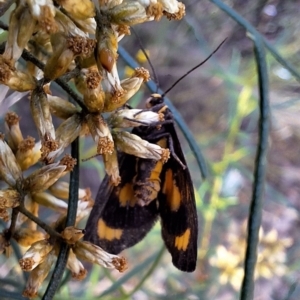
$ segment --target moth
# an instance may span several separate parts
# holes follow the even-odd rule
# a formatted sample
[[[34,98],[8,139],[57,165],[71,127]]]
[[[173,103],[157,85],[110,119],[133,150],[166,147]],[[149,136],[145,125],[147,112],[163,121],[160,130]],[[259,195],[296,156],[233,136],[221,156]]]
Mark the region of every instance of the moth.
[[[175,129],[173,115],[164,102],[163,95],[153,94],[147,102],[148,109],[164,114],[164,121],[157,125],[135,127],[132,132],[143,139],[169,149],[171,153],[169,160],[164,164],[160,161],[138,158],[134,156],[122,153],[118,156],[121,181],[117,187],[110,183],[110,178],[106,175],[99,188],[95,203],[87,223],[84,239],[102,247],[107,253],[118,254],[123,250],[133,246],[143,239],[159,218],[161,222],[162,237],[166,246],[172,257],[173,265],[181,271],[192,272],[196,269],[197,255],[198,223],[196,205],[192,179]],[[194,70],[203,64],[219,49],[226,39],[208,56],[208,57],[177,80],[164,94],[171,90],[176,84]]]
[[[98,245],[106,251],[113,254],[117,254],[141,241],[160,217],[162,229],[162,237],[168,250],[171,254],[173,265],[182,271],[191,272],[196,269],[198,226],[197,215],[193,185],[190,173],[185,160],[175,128],[172,114],[160,95],[154,94],[148,101],[147,105],[152,111],[164,113],[164,120],[160,125],[142,126],[133,129],[133,133],[152,143],[156,143],[162,147],[170,149],[171,155],[168,161],[164,164],[160,161],[139,158],[126,154],[120,154],[119,163],[121,181],[118,186],[113,186],[110,181],[107,175],[100,186],[93,209],[88,220],[84,239]]]

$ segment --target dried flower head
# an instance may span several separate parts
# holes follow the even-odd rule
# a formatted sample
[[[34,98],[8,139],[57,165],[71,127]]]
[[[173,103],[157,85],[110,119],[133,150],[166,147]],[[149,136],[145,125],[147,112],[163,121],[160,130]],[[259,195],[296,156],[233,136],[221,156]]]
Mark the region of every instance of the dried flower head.
[[[41,240],[34,243],[30,247],[19,261],[20,267],[21,265],[22,270],[26,271],[30,271],[43,262],[44,260],[48,255],[51,250],[52,250],[53,246],[54,245],[50,244],[48,240]]]
[[[77,241],[73,247],[73,249],[74,253],[80,258],[89,262],[98,264],[107,268],[114,268],[121,272],[125,271],[127,269],[127,265],[125,259],[121,257],[111,254],[108,253],[98,246],[86,241]]]
[[[25,289],[22,294],[24,297],[33,298],[37,296],[38,290],[41,285],[49,273],[51,267],[55,261],[56,259],[56,255],[55,257],[54,251],[52,251],[46,255],[41,263],[31,271],[27,282],[26,285]]]

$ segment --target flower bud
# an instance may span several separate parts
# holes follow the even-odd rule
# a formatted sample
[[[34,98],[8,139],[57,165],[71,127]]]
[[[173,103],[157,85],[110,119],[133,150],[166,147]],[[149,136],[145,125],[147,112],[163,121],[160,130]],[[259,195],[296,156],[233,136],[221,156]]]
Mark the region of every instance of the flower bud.
[[[0,190],[0,209],[9,208],[13,208],[19,206],[21,198],[20,194],[15,190],[13,189],[7,189],[3,190]]]
[[[38,20],[40,30],[45,32],[49,34],[51,34],[55,33],[58,29],[58,27],[54,19],[54,18],[56,11],[52,1],[50,0],[42,0],[44,1],[36,0],[27,0],[26,3],[28,4],[29,8],[31,11],[31,15],[34,19]]]
[[[38,193],[34,193],[32,196],[33,201],[34,201],[39,204],[52,209],[63,214],[65,214],[67,211],[67,204],[65,201],[61,200],[50,194],[45,192],[40,192]]]
[[[56,259],[56,257],[54,253],[54,251],[51,251],[38,266],[31,271],[24,291],[23,290],[22,296],[28,298],[32,298],[37,297],[38,290],[41,285],[49,273],[52,266]]]
[[[119,150],[128,154],[133,155],[137,157],[156,160],[162,160],[164,163],[168,160],[170,153],[168,149],[161,148],[159,145],[150,143],[147,141],[142,139],[138,136],[125,131],[120,132],[114,132],[113,134],[114,140]]]
[[[113,113],[110,117],[109,121],[109,125],[113,127],[114,128],[124,128],[135,127],[145,125],[143,126],[148,126],[154,123],[160,122],[164,120],[164,115],[161,113],[157,113],[150,110],[132,109],[120,109]]]
[[[49,241],[44,239],[36,242],[30,247],[19,261],[20,266],[23,271],[30,271],[34,269],[37,266],[42,263],[47,256],[49,252],[53,249],[53,245],[49,243]]]
[[[22,173],[20,168],[12,151],[5,141],[0,137],[0,178],[1,178],[8,184],[13,187],[18,183],[22,182]]]
[[[121,178],[119,173],[119,169],[117,156],[117,152],[114,148],[114,152],[113,150],[112,154],[105,154],[103,155],[103,159],[105,167],[106,172],[109,177],[110,175],[110,182],[115,186],[119,185]]]
[[[50,95],[48,93],[47,97],[50,108],[51,113],[55,115],[57,117],[63,119],[67,119],[76,113],[78,113],[78,110],[75,105],[70,102],[63,99],[59,97]]]
[[[0,83],[2,83],[6,85],[11,89],[19,92],[23,92],[32,90],[36,88],[37,84],[37,82],[33,76],[29,74],[22,72],[18,70],[10,64],[10,62],[6,60],[3,56],[0,56]]]
[[[105,121],[101,115],[93,114],[88,114],[86,117],[87,123],[91,134],[94,140],[97,144],[97,154],[110,154],[113,152],[114,148],[114,143],[109,129]]]
[[[17,151],[19,143],[23,140],[23,136],[21,131],[20,129],[19,122],[20,118],[19,117],[16,113],[12,112],[8,112],[5,116],[5,127],[6,139],[8,144],[14,153]]]
[[[19,59],[21,55],[23,50],[26,46],[35,29],[36,25],[36,21],[33,19],[31,14],[26,4],[21,2],[20,1],[15,9],[11,14],[7,41],[3,57],[9,60],[13,63]]]
[[[66,267],[71,271],[72,277],[73,279],[78,280],[82,280],[86,277],[87,273],[87,271],[84,267],[82,263],[78,260],[72,249],[70,249],[70,250]]]
[[[89,112],[101,112],[103,108],[104,104],[105,93],[104,92],[101,85],[101,77],[98,71],[95,67],[92,67],[86,71],[84,75],[77,77],[75,83],[77,88],[83,95],[83,99],[86,106]],[[85,70],[82,70],[82,74]]]
[[[98,264],[107,268],[114,268],[121,272],[125,271],[127,268],[126,260],[124,258],[108,253],[98,246],[86,241],[77,241],[74,246],[73,250],[77,257],[78,257],[89,262]]]
[[[60,124],[56,131],[56,141],[58,145],[57,149],[47,154],[47,159],[51,162],[53,162],[56,157],[63,153],[64,149],[70,145],[80,134],[82,130],[82,124],[83,120],[80,113],[76,113]]]
[[[19,165],[23,171],[26,170],[33,165],[38,162],[41,156],[41,144],[40,142],[36,143],[34,142],[34,138],[30,137],[28,137],[22,141],[19,145],[18,150],[16,154],[16,158]]]
[[[24,184],[24,190],[25,190],[32,193],[32,194],[41,192],[47,189],[61,177],[64,175],[64,171],[68,168],[64,165],[62,165],[58,162],[52,164],[46,165],[32,173],[25,179]]]
[[[103,14],[97,25],[96,36],[97,42],[95,55],[98,68],[101,75],[103,69],[110,73],[112,70],[114,64],[115,66],[118,55],[117,52],[118,48],[118,44],[116,35],[106,15]]]
[[[50,192],[56,197],[64,200],[68,200],[69,196],[69,182],[63,181],[57,181],[49,188]],[[91,196],[91,192],[88,188],[86,189],[79,188],[78,197],[78,199],[89,199]]]
[[[121,4],[114,7],[109,10],[108,12],[112,23],[120,25],[127,25],[131,26],[137,24],[142,23],[153,20],[155,18],[152,16],[147,14],[147,12],[146,7],[145,7],[138,1],[123,1]]]
[[[143,68],[136,68],[135,72],[131,78],[124,79],[121,83],[122,93],[114,93],[112,94],[108,92],[106,94],[103,112],[110,112],[122,106],[139,90],[143,82],[148,81],[150,77],[149,74],[148,70],[147,70]]]
[[[30,229],[31,228],[19,228],[14,232],[13,237],[17,242],[20,245],[24,247],[28,247],[38,241],[46,239],[45,238],[45,234],[39,231]]]
[[[33,117],[33,119],[38,130],[40,138],[42,142],[50,140],[55,140],[55,131],[54,126],[52,122],[52,117],[50,111],[50,107],[47,98],[46,94],[42,89],[38,88],[33,91],[31,96],[30,103],[31,113]]]
[[[66,1],[64,0],[57,0],[57,3],[61,5],[68,13],[73,19],[78,20],[76,19],[83,20],[87,20],[85,19],[90,18],[94,17],[95,13],[95,6],[93,2],[91,1],[71,0]]]

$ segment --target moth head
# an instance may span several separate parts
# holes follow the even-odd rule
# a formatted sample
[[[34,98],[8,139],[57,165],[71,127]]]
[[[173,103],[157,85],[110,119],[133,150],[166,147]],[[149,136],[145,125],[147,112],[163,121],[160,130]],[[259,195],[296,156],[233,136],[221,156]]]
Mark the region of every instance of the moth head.
[[[151,108],[155,106],[156,105],[163,103],[163,98],[160,94],[154,93],[156,94],[152,94],[151,97],[149,97],[146,101],[146,108]]]

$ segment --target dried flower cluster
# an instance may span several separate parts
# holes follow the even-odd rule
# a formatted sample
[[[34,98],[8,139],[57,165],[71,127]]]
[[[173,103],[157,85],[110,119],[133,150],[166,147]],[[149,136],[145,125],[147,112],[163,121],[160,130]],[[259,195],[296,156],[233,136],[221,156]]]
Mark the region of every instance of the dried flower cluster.
[[[0,114],[26,94],[30,95],[30,110],[39,135],[38,143],[31,137],[24,138],[19,123],[19,116],[12,112],[6,113],[5,124],[5,134],[0,134],[0,178],[6,186],[0,192],[0,217],[11,224],[0,236],[0,251],[8,253],[11,238],[28,249],[19,263],[23,270],[31,272],[23,295],[30,298],[36,296],[39,287],[46,277],[55,261],[62,243],[68,243],[71,249],[67,264],[74,278],[81,279],[85,277],[86,271],[79,259],[85,260],[122,271],[127,267],[124,259],[107,253],[97,246],[80,240],[84,233],[75,227],[65,227],[66,216],[69,194],[69,183],[59,180],[71,170],[77,162],[69,155],[61,156],[65,150],[78,136],[90,134],[96,143],[98,155],[103,155],[106,171],[114,185],[118,185],[120,180],[116,150],[125,152],[138,157],[166,161],[169,154],[168,150],[150,143],[122,129],[163,121],[163,115],[147,110],[128,109],[124,105],[139,89],[144,81],[149,80],[149,71],[138,67],[129,79],[120,80],[117,67],[118,55],[118,42],[125,36],[130,34],[130,26],[148,21],[159,20],[164,16],[171,20],[181,19],[185,13],[184,5],[174,0],[99,0],[97,6],[92,1],[64,0],[19,0],[10,2],[14,7],[11,12],[6,43],[0,53]],[[88,190],[79,190],[78,208],[76,222],[74,226],[89,213],[93,203]],[[62,85],[69,95],[77,104],[73,104],[64,99],[52,95],[51,91],[54,80]],[[40,205],[51,209],[56,213],[53,222],[47,225],[40,220]],[[52,114],[62,119],[61,124],[55,129],[52,120]],[[21,56],[27,61],[26,67],[20,67],[19,60]],[[78,91],[73,91],[68,84],[72,79]],[[5,12],[11,5],[6,5],[4,10],[0,9],[0,14]],[[44,231],[37,230],[37,224],[41,227]],[[0,1],[0,8],[6,3]]]

